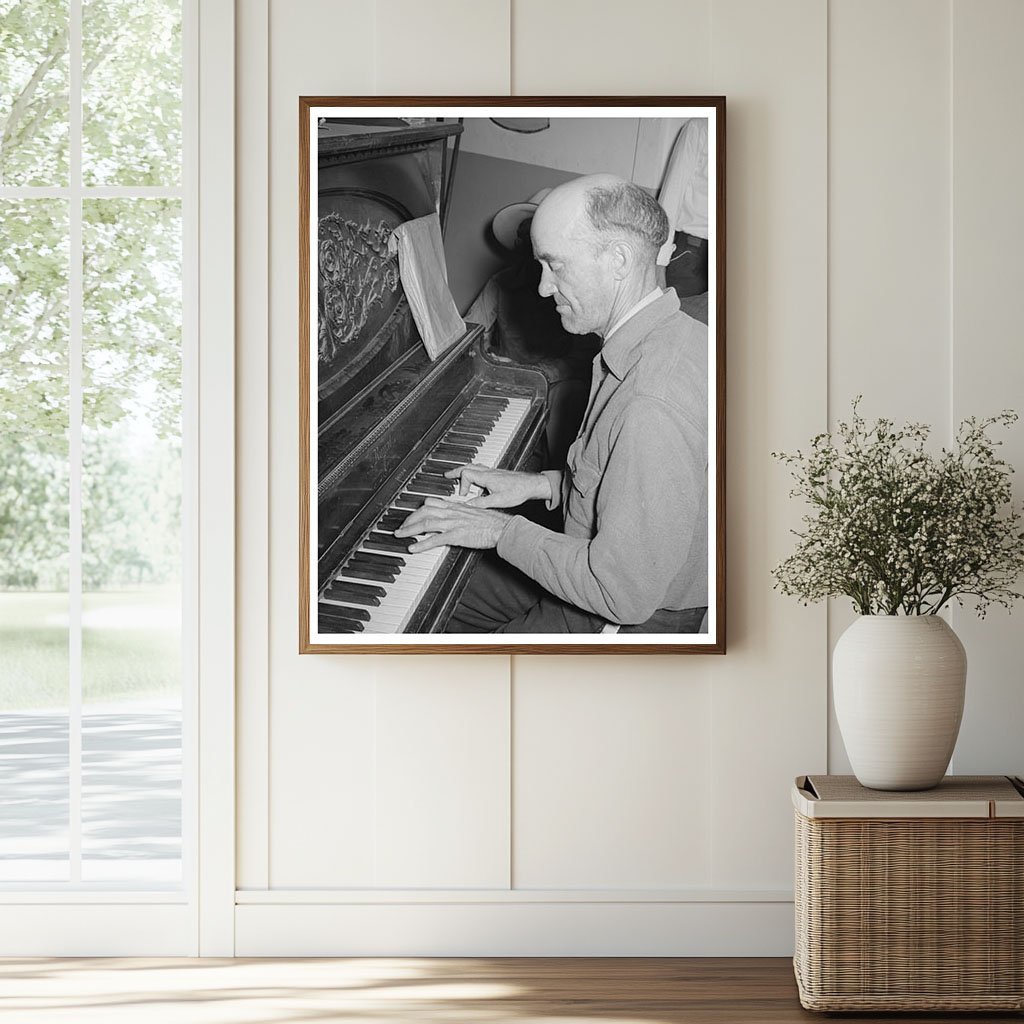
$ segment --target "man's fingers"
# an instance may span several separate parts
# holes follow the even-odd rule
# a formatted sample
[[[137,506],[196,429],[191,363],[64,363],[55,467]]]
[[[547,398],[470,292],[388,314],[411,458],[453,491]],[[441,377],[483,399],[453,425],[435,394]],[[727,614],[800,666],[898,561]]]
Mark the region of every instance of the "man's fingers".
[[[451,522],[445,517],[435,514],[422,516],[414,522],[407,521],[395,532],[395,536],[406,537],[426,533],[434,533],[447,529]]]
[[[400,527],[394,531],[397,537],[407,537],[425,533],[435,533],[470,525],[474,514],[468,509],[480,499],[476,499],[463,503],[447,502],[441,499],[429,498],[421,508],[411,513]]]
[[[459,492],[461,496],[466,496],[473,485],[482,483],[482,474],[487,472],[485,468],[475,465],[460,467],[460,485]]]
[[[459,507],[440,498],[429,497],[424,500],[423,505],[409,514],[399,528],[394,531],[397,536],[408,536],[419,531],[415,528],[429,514],[426,509],[446,508]]]
[[[490,494],[485,494],[472,499],[464,503],[464,507],[486,509],[503,507],[502,499]]]
[[[416,518],[420,512],[413,512],[393,531],[396,536],[401,537],[405,535],[407,531],[415,533],[415,526]]]
[[[480,471],[487,471],[488,467],[482,466],[478,464],[467,464],[465,465],[456,466],[444,473],[445,478],[454,479],[459,477],[465,473],[476,473]]]
[[[406,519],[394,532],[397,537],[407,537],[422,532],[422,524],[427,517],[427,513],[421,509],[412,513]]]
[[[408,549],[410,553],[420,553],[438,547],[443,546],[448,543],[446,534],[440,533],[432,533],[431,535],[411,545]]]

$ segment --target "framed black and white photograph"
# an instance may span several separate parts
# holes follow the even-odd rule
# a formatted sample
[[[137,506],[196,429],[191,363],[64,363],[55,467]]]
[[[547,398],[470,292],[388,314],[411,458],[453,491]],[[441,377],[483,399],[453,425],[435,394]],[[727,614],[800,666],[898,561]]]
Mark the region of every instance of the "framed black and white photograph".
[[[301,97],[299,106],[300,648],[301,653],[723,653],[725,649],[724,366],[725,338],[725,102],[723,98]]]

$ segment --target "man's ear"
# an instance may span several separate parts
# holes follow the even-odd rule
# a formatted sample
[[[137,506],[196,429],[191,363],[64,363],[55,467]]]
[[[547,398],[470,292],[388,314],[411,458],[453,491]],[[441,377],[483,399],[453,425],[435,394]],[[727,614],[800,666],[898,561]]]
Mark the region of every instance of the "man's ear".
[[[613,274],[616,280],[621,280],[629,276],[634,266],[636,254],[632,246],[628,241],[621,239],[613,243],[611,247],[612,264]]]

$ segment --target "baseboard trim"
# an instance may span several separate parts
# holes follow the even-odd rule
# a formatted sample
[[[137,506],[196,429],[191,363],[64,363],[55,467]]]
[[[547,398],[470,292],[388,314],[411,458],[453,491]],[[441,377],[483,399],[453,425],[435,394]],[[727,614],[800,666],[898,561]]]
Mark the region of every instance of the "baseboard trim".
[[[793,904],[777,899],[734,901],[630,901],[618,900],[564,901],[485,900],[438,902],[435,895],[434,902],[362,902],[300,903],[240,901],[235,910],[236,956],[514,956],[519,957],[588,956],[791,956],[793,951]]]
[[[188,905],[111,904],[100,906],[81,903],[61,905],[41,902],[35,905],[8,905],[3,908],[3,926],[0,930],[0,957],[83,957],[198,956],[196,909]],[[89,1015],[83,1008],[82,1019]]]
[[[701,889],[635,890],[517,889],[394,889],[285,889],[237,890],[235,900],[237,905],[325,905],[404,904],[610,903],[793,903],[793,895],[791,890],[723,890]]]

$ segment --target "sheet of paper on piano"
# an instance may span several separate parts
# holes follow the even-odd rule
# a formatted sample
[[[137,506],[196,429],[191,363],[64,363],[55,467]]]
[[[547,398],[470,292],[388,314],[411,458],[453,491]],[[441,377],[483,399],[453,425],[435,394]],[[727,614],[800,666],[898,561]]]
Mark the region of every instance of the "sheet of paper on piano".
[[[457,310],[449,288],[439,218],[435,212],[427,216],[408,220],[395,229],[389,243],[391,251],[398,253],[400,277],[418,330],[431,360],[435,360],[465,333],[465,325]]]

